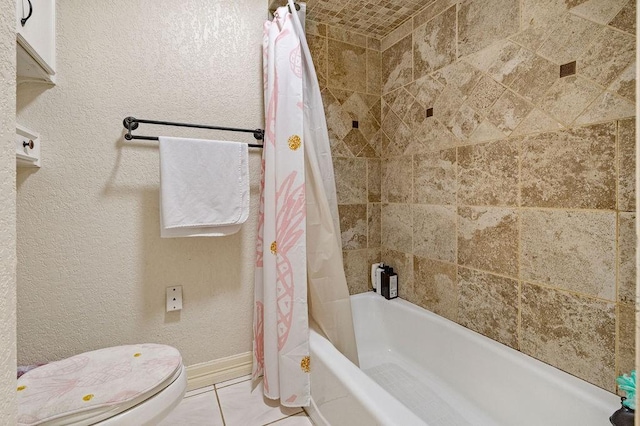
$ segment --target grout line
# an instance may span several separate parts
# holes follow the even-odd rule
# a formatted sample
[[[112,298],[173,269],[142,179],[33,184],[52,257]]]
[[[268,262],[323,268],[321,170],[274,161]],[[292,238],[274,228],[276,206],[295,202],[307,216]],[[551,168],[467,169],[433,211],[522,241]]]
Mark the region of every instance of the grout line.
[[[529,211],[572,212],[579,213],[583,212],[588,213],[617,213],[617,210],[613,209],[586,209],[567,207],[532,207],[512,205],[489,205],[459,204],[456,207],[469,208],[502,209],[507,209]],[[427,206],[455,206],[451,204],[421,203],[412,203]],[[398,204],[406,204],[408,203],[396,202],[385,202],[392,205]],[[356,204],[364,204],[362,203],[353,203]]]
[[[238,384],[246,382],[251,380],[251,376],[249,376],[245,378],[247,379],[242,380],[232,383],[222,386],[218,386],[221,384],[226,382],[227,381],[215,384],[214,385],[216,389],[221,389]],[[234,379],[230,379],[229,381],[232,380],[236,380]]]
[[[184,394],[186,395],[182,398],[186,399],[206,393],[216,390],[215,389],[213,385],[208,385],[206,386],[188,391],[189,395]]]
[[[456,2],[455,7],[456,11],[455,12],[456,17],[455,18],[455,53],[456,61],[460,58],[459,51],[459,21],[460,3]]]
[[[221,418],[222,418],[223,426],[226,426],[226,421],[224,417],[224,415],[217,388],[216,388],[214,384],[214,390]]]
[[[523,149],[522,142],[518,141],[518,183],[517,202],[518,206],[517,215],[518,227],[517,248],[516,259],[518,270],[518,293],[517,308],[518,310],[516,335],[518,350],[521,350],[522,346],[522,284],[522,217],[520,208],[522,203],[522,167]]]
[[[620,256],[620,213],[619,196],[620,190],[619,186],[620,180],[620,122],[616,120],[615,147],[615,169],[616,183],[615,181],[616,193],[615,199],[616,205],[616,220],[615,243],[615,293],[614,297],[616,302],[614,314],[615,314],[614,349],[614,371],[616,378],[620,373],[619,357],[620,351],[620,322],[621,316],[619,303],[620,289],[620,278],[619,274]],[[617,392],[617,382],[614,382],[614,386]]]
[[[301,407],[301,411],[294,414],[288,415],[268,423],[263,424],[262,426],[268,426],[277,425],[278,423],[291,417],[299,416],[299,414],[304,413],[305,417],[309,418],[306,412],[303,407]]]

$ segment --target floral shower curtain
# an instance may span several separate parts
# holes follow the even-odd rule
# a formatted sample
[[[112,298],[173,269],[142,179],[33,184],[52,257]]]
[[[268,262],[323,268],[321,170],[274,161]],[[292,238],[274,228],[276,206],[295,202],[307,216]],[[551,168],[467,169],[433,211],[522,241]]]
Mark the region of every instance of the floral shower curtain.
[[[270,399],[280,399],[282,405],[291,407],[308,406],[310,401],[310,370],[312,366],[309,356],[309,314],[339,350],[357,364],[357,356],[348,291],[342,261],[334,177],[326,124],[316,76],[299,18],[285,7],[280,7],[274,15],[274,20],[264,23],[263,57],[266,119],[262,169],[261,194],[255,275],[253,363],[253,378],[263,375],[264,394]],[[289,0],[290,8],[294,10],[293,0]]]

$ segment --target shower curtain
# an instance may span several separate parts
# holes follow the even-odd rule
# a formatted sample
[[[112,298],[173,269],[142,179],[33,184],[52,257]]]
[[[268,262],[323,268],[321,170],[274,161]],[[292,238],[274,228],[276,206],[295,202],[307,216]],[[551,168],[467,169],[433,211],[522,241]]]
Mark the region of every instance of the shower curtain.
[[[264,28],[263,53],[265,109],[265,135],[262,164],[261,195],[256,255],[253,345],[253,379],[263,376],[264,394],[271,399],[279,399],[282,405],[291,407],[308,406],[310,401],[310,371],[313,367],[309,354],[309,317],[334,345],[354,363],[358,362],[348,290],[343,268],[334,174],[325,117],[317,79],[300,20],[297,14],[291,14],[287,7],[280,7],[274,15],[274,20],[266,22]],[[293,0],[288,0],[291,10],[295,10]]]

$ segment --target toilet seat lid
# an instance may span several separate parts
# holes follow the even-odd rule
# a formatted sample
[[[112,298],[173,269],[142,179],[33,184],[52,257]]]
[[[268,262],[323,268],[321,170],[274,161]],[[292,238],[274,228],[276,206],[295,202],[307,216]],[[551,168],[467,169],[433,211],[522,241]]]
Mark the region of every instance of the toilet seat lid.
[[[158,393],[173,381],[182,368],[182,360],[178,350],[170,346],[155,344],[139,344],[106,348],[77,355],[63,360],[50,363],[30,371],[19,378],[17,383],[18,425],[68,424],[69,417],[88,419],[104,418],[107,412],[112,416],[124,411]]]

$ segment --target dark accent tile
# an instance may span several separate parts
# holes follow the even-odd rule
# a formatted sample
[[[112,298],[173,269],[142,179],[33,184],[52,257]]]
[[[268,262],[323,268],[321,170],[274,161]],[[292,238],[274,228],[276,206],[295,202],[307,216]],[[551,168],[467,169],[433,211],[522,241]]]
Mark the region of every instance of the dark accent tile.
[[[560,78],[568,76],[573,75],[576,73],[576,61],[572,61],[572,62],[567,63],[560,66]]]
[[[428,108],[426,111],[426,115],[427,119],[428,117],[432,117],[434,114],[433,108]]]
[[[354,129],[358,129],[359,127],[359,122],[357,121],[352,121],[352,128]]]

